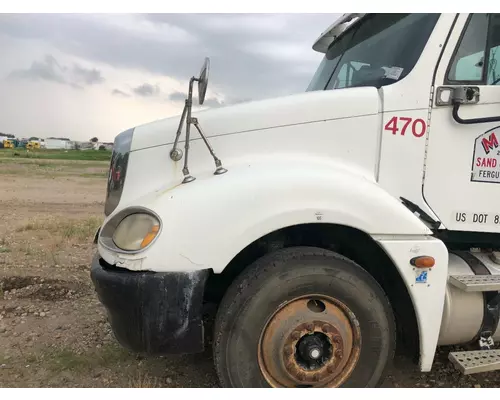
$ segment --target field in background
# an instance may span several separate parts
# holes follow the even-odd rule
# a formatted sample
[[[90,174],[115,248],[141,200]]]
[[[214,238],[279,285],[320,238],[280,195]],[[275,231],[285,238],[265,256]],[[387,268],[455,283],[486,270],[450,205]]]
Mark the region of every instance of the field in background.
[[[90,281],[89,268],[95,249],[92,241],[95,231],[103,219],[103,209],[109,160],[87,159],[83,161],[72,161],[66,157],[85,156],[109,157],[109,152],[93,151],[67,152],[35,151],[27,158],[5,156],[13,150],[1,150],[0,155],[0,209],[2,213],[0,228],[0,387],[218,387],[212,361],[210,331],[212,316],[207,316],[207,347],[204,353],[195,355],[159,357],[142,357],[128,352],[116,343],[108,325],[105,313],[96,296]],[[474,376],[463,376],[452,368],[447,359],[448,349],[443,349],[436,357],[433,373],[422,374],[406,359],[396,358],[395,365],[390,371],[384,387],[500,387],[500,374],[491,373]]]
[[[84,160],[105,161],[109,161],[111,158],[111,151],[105,150],[58,150],[36,149],[28,150],[21,148],[16,148],[14,149],[0,149],[0,160],[2,157],[17,158],[46,159],[67,160]]]
[[[40,158],[4,157],[9,150],[2,150],[0,154],[0,209],[2,213],[0,228],[0,387],[212,387],[217,385],[209,348],[205,354],[164,358],[145,358],[129,353],[116,343],[108,325],[105,313],[94,292],[89,276],[91,260],[95,250],[92,240],[96,230],[102,222],[109,159],[102,161],[91,159],[80,161],[64,159],[48,159],[46,155],[55,156],[105,155],[109,158],[109,152],[85,151],[67,153],[39,152]]]
[[[0,157],[0,175],[18,176],[18,179],[23,179],[23,177],[42,178],[53,179],[59,177],[94,178],[106,178],[108,174],[109,161],[83,160],[78,161],[62,159],[58,160],[46,158],[16,158]]]

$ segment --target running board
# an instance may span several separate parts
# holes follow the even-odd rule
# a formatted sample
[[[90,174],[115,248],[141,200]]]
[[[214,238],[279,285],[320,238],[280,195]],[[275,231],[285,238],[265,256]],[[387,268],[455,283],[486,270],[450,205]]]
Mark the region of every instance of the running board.
[[[449,353],[449,359],[453,364],[462,374],[467,375],[476,373],[480,373],[498,370],[500,369],[500,350],[479,350],[475,351],[454,352]]]
[[[449,283],[458,288],[466,292],[481,292],[496,291],[500,291],[500,275],[459,275],[457,276],[449,276]]]

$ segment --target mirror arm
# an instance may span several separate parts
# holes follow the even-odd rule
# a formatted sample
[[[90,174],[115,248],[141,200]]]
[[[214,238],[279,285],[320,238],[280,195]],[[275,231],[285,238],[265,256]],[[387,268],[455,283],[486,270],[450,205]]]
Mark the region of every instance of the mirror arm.
[[[184,175],[183,183],[188,183],[193,181],[196,179],[191,175],[188,167],[188,163],[190,139],[191,118],[193,87],[194,83],[197,79],[194,77],[192,77],[189,82],[189,86],[188,97],[186,100],[186,104],[187,112],[186,116],[187,120],[186,128],[185,151],[184,165],[182,171]]]
[[[213,149],[208,140],[204,134],[198,122],[197,118],[191,118],[192,122],[195,127],[199,133],[208,149],[213,158],[215,163],[216,169],[214,173],[215,175],[219,175],[223,174],[228,171],[222,166],[222,162],[221,161],[216,155]]]
[[[170,153],[170,156],[173,161],[180,161],[183,155],[183,154],[182,150],[177,148],[179,139],[182,131],[183,126],[186,116],[188,104],[187,100],[186,98],[181,118],[176,134],[176,135],[173,147]]]

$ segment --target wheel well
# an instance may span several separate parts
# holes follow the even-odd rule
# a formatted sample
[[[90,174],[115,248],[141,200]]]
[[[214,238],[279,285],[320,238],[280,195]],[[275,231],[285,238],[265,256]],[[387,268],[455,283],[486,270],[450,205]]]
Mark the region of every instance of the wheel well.
[[[417,363],[419,354],[419,339],[416,318],[412,302],[406,287],[396,267],[381,247],[367,234],[354,228],[341,225],[329,224],[302,224],[281,229],[268,234],[250,244],[234,257],[221,274],[212,274],[208,280],[205,292],[205,300],[210,303],[218,304],[233,280],[251,263],[266,254],[282,248],[301,246],[312,246],[334,251],[354,261],[370,273],[382,287],[389,299],[395,315],[397,330],[397,353],[411,356]]]

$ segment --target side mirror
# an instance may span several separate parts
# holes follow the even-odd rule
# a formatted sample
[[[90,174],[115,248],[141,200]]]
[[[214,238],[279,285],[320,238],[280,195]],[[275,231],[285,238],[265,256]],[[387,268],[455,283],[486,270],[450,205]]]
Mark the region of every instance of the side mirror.
[[[199,104],[201,105],[203,104],[205,99],[208,82],[209,75],[210,59],[206,57],[198,79],[198,96]]]

